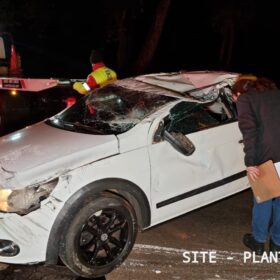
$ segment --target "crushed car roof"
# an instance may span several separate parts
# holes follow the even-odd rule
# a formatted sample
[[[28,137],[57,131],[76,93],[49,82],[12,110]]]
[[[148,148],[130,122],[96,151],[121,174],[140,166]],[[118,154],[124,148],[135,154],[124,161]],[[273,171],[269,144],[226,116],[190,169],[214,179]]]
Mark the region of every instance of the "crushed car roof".
[[[189,101],[203,102],[208,102],[217,98],[220,88],[223,87],[232,86],[239,75],[238,73],[223,72],[215,71],[198,71],[192,72],[182,71],[180,72],[151,74],[134,77],[116,81],[115,84],[131,89],[158,94],[170,96],[180,99],[186,99]]]
[[[180,71],[180,72],[148,74],[129,78],[121,79],[114,82],[115,85],[121,86],[129,89],[174,97],[178,99],[184,99],[190,101],[201,102],[203,103],[211,101],[217,98],[219,93],[219,88],[223,87],[232,86],[240,74],[220,71],[195,71],[191,72],[187,71]],[[65,84],[65,83],[69,85],[75,81],[71,79],[67,80],[53,79],[40,79],[0,77],[0,89],[14,89],[22,91],[39,91],[59,85]]]

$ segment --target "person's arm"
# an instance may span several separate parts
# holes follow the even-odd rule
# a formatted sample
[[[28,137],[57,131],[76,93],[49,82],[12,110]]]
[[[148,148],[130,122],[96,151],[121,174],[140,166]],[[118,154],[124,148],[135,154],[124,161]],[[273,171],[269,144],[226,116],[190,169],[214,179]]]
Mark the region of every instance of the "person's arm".
[[[238,98],[237,102],[238,120],[238,124],[241,132],[243,136],[244,145],[245,159],[245,165],[248,167],[255,167],[257,164],[256,155],[257,157],[257,152],[258,130],[258,125],[257,120],[249,99],[248,94],[243,94]]]
[[[86,82],[82,83],[83,82],[75,82],[73,86],[73,88],[81,94],[87,94],[90,90],[94,90],[95,88],[99,87],[99,86],[94,78],[90,73],[87,77],[87,78]]]
[[[245,159],[245,163],[247,172],[250,177],[253,181],[257,181],[256,180],[260,174],[259,168],[258,168],[256,159],[257,151],[258,127],[258,123],[254,112],[247,94],[243,94],[237,99],[238,122],[240,130],[243,136],[244,145]]]

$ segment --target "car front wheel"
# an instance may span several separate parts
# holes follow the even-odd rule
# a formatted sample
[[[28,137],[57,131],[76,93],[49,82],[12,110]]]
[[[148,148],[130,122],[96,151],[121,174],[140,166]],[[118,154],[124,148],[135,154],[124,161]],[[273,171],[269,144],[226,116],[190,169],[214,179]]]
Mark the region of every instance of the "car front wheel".
[[[106,274],[113,270],[116,266],[120,265],[129,254],[135,241],[137,233],[137,222],[134,210],[128,202],[117,196],[103,196],[97,197],[83,205],[70,222],[65,235],[62,238],[60,246],[60,257],[64,264],[77,275],[84,277],[98,277]]]

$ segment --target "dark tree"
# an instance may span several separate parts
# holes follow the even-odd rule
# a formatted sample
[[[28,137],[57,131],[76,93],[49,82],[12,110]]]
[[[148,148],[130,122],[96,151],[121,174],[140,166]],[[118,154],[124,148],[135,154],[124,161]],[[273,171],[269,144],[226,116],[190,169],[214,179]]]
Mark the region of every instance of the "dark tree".
[[[135,63],[133,70],[133,72],[137,74],[145,72],[146,69],[150,63],[152,59],[158,45],[162,32],[165,21],[168,14],[169,9],[171,2],[171,0],[159,0],[154,15],[154,19],[149,30],[145,41],[138,57]]]
[[[245,1],[239,1],[231,0],[229,1],[217,1],[217,7],[215,16],[213,18],[213,24],[214,30],[220,34],[221,42],[219,53],[219,64],[221,69],[228,69],[231,63],[234,52],[235,47],[238,33],[245,33],[249,31],[254,21],[255,11],[255,6],[253,0]]]

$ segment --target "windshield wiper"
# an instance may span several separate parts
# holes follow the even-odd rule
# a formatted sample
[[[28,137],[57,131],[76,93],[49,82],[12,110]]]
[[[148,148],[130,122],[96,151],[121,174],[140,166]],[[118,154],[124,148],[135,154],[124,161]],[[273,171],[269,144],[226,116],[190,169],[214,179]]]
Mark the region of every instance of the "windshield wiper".
[[[83,131],[92,132],[96,134],[100,134],[100,135],[104,134],[101,130],[85,125],[78,123],[72,123],[73,127],[77,132],[77,130],[81,131],[81,130]]]
[[[63,121],[60,119],[56,117],[48,119],[45,122],[50,125],[53,126],[60,128],[71,129],[69,130],[74,130],[74,125],[72,123]]]
[[[47,121],[49,123],[50,123],[55,126],[58,127],[68,130],[79,132],[85,131],[87,132],[91,132],[97,134],[101,134],[99,135],[105,134],[99,129],[98,129],[85,125],[83,125],[79,123],[74,123],[65,121],[59,118],[55,118]]]

